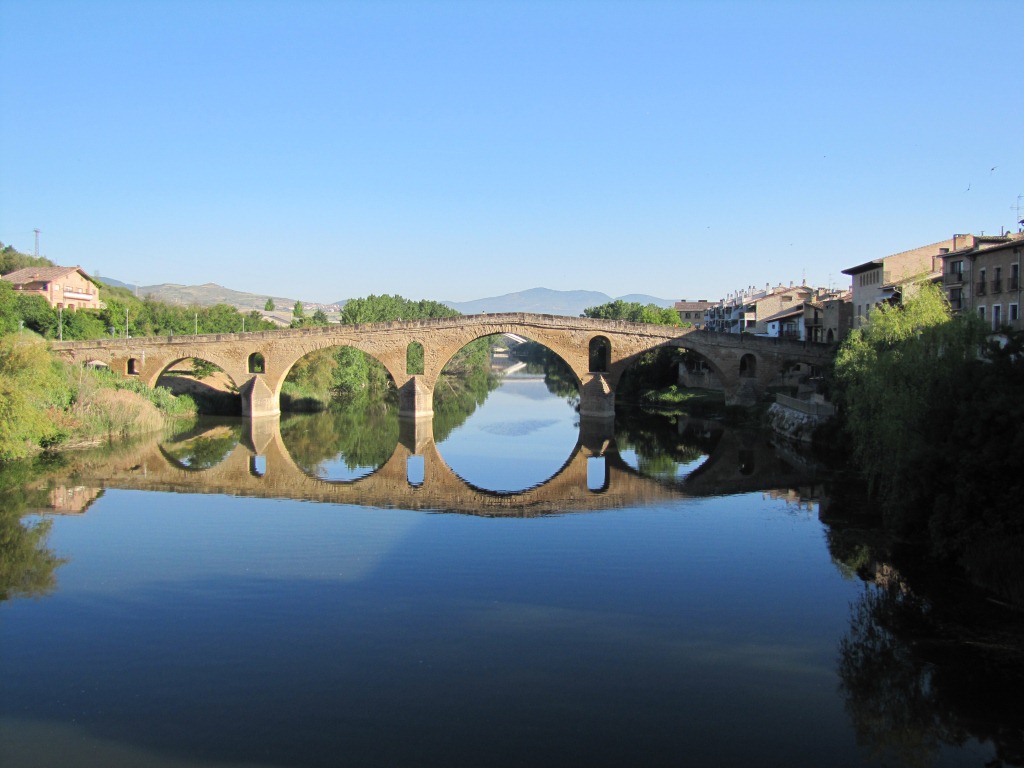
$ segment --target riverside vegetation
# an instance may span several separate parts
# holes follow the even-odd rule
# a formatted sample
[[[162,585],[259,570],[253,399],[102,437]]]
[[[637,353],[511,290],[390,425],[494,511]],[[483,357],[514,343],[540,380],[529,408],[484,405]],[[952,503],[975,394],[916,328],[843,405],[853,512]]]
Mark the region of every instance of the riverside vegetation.
[[[991,339],[983,323],[971,313],[953,315],[939,287],[925,284],[899,306],[884,306],[871,311],[866,328],[855,330],[840,347],[835,362],[835,391],[854,464],[868,484],[869,495],[877,505],[886,528],[899,539],[922,545],[935,564],[961,570],[973,581],[1018,606],[1024,606],[1024,576],[1020,556],[1024,549],[1024,515],[1021,511],[1024,473],[1024,397],[1024,335],[1008,330]]]

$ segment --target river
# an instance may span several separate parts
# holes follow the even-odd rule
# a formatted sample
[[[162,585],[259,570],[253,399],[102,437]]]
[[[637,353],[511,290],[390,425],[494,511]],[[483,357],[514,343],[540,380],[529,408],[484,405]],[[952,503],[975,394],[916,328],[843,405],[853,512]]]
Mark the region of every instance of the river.
[[[1020,669],[921,641],[929,609],[895,566],[872,559],[870,525],[840,523],[823,468],[757,434],[726,429],[712,420],[620,414],[614,428],[581,427],[571,401],[529,376],[508,378],[461,422],[402,424],[393,413],[292,415],[266,428],[227,418],[106,452],[65,459],[5,498],[9,542],[37,531],[24,575],[8,573],[0,613],[0,764],[7,766],[433,766],[437,765],[964,766],[1024,764]],[[1002,686],[1017,691],[1016,702],[1001,703]]]

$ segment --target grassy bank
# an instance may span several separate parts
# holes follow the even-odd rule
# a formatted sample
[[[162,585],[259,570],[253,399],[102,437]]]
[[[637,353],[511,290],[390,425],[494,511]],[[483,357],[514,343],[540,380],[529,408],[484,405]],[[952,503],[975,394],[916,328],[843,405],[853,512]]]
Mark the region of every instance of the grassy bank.
[[[91,369],[65,363],[52,357],[45,342],[31,337],[11,335],[0,338],[0,462],[26,457],[47,449],[80,445],[154,431],[164,426],[168,421],[196,415],[195,403],[188,397],[174,397],[166,388],[147,388],[142,382],[123,378],[105,369]]]

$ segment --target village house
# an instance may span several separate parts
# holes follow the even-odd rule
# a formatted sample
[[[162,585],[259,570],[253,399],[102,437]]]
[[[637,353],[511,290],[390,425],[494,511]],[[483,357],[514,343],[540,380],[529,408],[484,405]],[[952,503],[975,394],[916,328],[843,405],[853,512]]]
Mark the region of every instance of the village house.
[[[994,331],[1007,327],[1017,330],[1022,330],[1020,265],[1024,242],[1024,232],[997,236],[959,236],[958,246],[943,257],[942,284],[952,309],[957,312],[975,312]]]
[[[713,307],[714,303],[704,299],[693,301],[685,299],[674,303],[674,309],[678,314],[681,322],[690,324],[699,329],[704,327],[705,321],[705,314],[709,308]]]
[[[950,239],[875,259],[841,271],[851,277],[851,287],[853,310],[853,329],[864,325],[872,308],[887,303],[899,302],[906,286],[920,282],[937,280],[941,275],[944,255],[958,248],[958,241],[971,236],[955,235]]]
[[[803,306],[804,318],[805,340],[822,343],[835,343],[843,340],[852,328],[852,295],[850,291],[840,292],[833,291],[820,295],[816,299],[805,302]]]
[[[763,290],[748,289],[731,294],[708,308],[704,319],[708,330],[731,333],[752,333],[758,335],[782,335],[783,329],[790,338],[802,338],[802,334],[792,335],[796,329],[804,327],[802,321],[783,323],[783,319],[792,317],[793,310],[801,308],[804,302],[815,297],[821,291],[805,285],[795,286],[781,286],[767,287]]]
[[[812,289],[812,295],[797,304],[784,300],[773,313],[763,316],[764,332],[760,332],[761,324],[759,320],[755,325],[755,332],[759,335],[802,341],[833,343],[843,338],[849,331],[852,313],[849,293],[822,288]],[[806,292],[802,292],[800,296],[807,296]],[[760,305],[768,300],[761,300]]]
[[[4,280],[13,283],[16,291],[41,296],[54,308],[75,309],[101,309],[98,286],[80,267],[42,266],[32,266],[15,271],[2,276]]]

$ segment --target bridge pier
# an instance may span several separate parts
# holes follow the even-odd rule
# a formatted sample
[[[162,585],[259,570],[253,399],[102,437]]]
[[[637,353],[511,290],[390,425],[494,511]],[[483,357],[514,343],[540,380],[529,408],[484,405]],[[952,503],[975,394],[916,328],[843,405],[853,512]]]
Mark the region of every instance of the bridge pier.
[[[757,405],[763,395],[764,389],[755,378],[741,378],[724,388],[725,404],[729,406],[752,407]]]
[[[580,418],[614,420],[615,412],[615,394],[603,373],[590,374],[580,387]]]
[[[399,389],[399,417],[417,419],[426,418],[431,418],[433,414],[433,387],[427,384],[423,375],[412,375]]]
[[[241,397],[242,415],[251,418],[261,418],[281,415],[280,406],[279,392],[274,392],[263,380],[259,375],[255,375],[242,385],[239,390]]]
[[[422,455],[427,447],[433,442],[433,416],[412,417],[399,415],[399,441],[411,455]]]
[[[579,444],[593,456],[603,456],[607,450],[614,445],[614,420],[600,417],[596,418],[581,415],[579,429]]]

